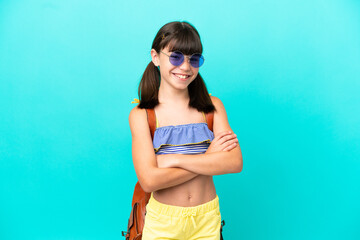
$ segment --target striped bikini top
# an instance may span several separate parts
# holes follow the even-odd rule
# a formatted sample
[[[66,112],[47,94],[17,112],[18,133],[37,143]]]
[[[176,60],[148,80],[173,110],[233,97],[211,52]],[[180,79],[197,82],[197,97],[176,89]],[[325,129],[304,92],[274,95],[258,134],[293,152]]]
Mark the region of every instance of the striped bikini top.
[[[158,121],[156,118],[156,128],[154,134],[153,141],[153,145],[155,154],[197,154],[205,153],[211,142],[214,138],[214,134],[208,127],[206,120],[205,114],[203,113],[204,118],[205,122],[198,123],[194,123],[178,125],[174,125],[159,127]]]

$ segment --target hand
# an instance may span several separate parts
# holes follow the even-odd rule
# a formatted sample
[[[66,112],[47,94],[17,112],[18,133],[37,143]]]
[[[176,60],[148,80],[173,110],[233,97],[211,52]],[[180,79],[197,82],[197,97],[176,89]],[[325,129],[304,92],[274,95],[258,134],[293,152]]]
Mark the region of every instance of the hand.
[[[174,167],[175,159],[175,155],[177,154],[164,154],[162,155],[156,155],[157,164],[158,168],[167,168]]]
[[[207,153],[217,152],[222,151],[229,151],[233,149],[237,146],[238,142],[238,140],[235,134],[230,131],[225,131],[220,133],[214,138],[206,152]]]

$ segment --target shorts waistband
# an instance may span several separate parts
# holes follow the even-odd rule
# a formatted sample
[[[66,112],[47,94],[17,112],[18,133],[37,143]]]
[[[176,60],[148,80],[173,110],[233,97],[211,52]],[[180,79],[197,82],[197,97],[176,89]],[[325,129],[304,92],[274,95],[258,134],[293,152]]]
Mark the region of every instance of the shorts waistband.
[[[152,192],[148,203],[149,207],[157,212],[162,215],[173,216],[180,216],[189,213],[196,215],[200,215],[204,214],[208,212],[219,208],[219,200],[218,195],[212,200],[203,204],[191,207],[185,207],[170,205],[165,204],[158,201],[154,198]]]

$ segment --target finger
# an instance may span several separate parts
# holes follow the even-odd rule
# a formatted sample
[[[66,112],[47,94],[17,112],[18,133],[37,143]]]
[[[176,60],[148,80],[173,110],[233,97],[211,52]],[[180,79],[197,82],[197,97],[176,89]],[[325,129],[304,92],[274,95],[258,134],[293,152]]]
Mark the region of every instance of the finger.
[[[212,145],[215,146],[221,145],[224,141],[224,139],[223,138],[231,133],[228,132],[222,132],[218,134],[212,141]]]
[[[226,147],[232,144],[237,143],[238,143],[238,139],[236,138],[234,139],[229,140],[222,144],[223,147]]]
[[[217,143],[218,142],[221,144],[228,140],[233,138],[237,136],[232,133],[226,133],[228,134],[224,134],[218,137],[220,138],[217,139]]]
[[[233,149],[237,146],[237,143],[233,143],[223,149],[223,151],[229,151]]]
[[[226,142],[222,145],[220,147],[222,150],[223,152],[223,150],[228,148],[229,147],[233,146],[235,143],[235,147],[238,143],[237,139],[234,139]]]
[[[231,134],[233,132],[229,131],[225,131],[218,133],[214,139],[215,141],[215,139],[218,140],[227,135]]]
[[[219,141],[220,146],[221,145],[229,141],[231,141],[235,139],[237,139],[236,134],[232,134],[227,136],[222,137]]]

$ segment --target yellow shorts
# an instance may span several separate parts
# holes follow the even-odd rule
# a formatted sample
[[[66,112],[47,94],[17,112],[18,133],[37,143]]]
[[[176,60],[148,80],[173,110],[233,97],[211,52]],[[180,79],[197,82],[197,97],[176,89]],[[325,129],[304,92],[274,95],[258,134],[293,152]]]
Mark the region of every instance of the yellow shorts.
[[[143,231],[142,240],[165,240],[169,239],[174,240],[193,240],[197,239],[208,240],[220,240],[220,234],[221,216],[219,208],[219,200],[218,196],[214,199],[206,203],[193,207],[182,207],[163,204],[154,199],[152,194],[146,207],[146,211],[145,223]]]

